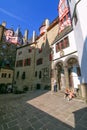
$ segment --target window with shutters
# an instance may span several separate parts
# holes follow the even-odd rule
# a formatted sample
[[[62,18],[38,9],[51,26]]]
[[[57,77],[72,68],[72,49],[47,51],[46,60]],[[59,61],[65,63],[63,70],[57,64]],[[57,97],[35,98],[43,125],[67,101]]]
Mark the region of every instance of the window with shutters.
[[[24,66],[30,66],[31,64],[31,58],[26,58],[28,59],[24,59]]]
[[[69,47],[69,41],[67,36],[66,38],[65,38],[56,44],[56,52],[62,51],[61,50],[66,48]]]
[[[20,61],[16,61],[16,67],[22,67],[23,65],[23,60],[18,60]]]

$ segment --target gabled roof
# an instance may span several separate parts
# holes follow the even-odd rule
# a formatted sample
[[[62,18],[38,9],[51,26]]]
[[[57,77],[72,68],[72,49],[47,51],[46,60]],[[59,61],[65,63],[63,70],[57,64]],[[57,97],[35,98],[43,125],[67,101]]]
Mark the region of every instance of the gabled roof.
[[[61,33],[56,36],[52,44],[54,44],[62,38],[73,30],[73,27],[71,26],[69,26],[65,28]]]

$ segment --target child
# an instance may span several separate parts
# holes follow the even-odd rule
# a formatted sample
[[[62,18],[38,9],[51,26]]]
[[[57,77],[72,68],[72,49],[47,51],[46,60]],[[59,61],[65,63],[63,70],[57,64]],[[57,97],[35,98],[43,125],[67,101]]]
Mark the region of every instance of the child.
[[[69,91],[70,91],[67,87],[64,94],[64,99],[68,97],[69,95]]]
[[[74,90],[70,90],[69,93],[68,98],[69,102],[71,99],[75,97]]]

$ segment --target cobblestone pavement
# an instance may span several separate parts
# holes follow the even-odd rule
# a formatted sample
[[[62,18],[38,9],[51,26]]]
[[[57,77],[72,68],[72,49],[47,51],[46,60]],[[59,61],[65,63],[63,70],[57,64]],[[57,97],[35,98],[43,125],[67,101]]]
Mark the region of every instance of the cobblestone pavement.
[[[19,95],[12,94],[0,95],[0,130],[87,130],[87,106],[83,101],[76,99],[70,100],[72,101],[67,101],[67,99],[63,99],[63,93],[57,92],[58,93],[53,93],[50,91],[36,91],[32,92],[29,92],[25,94],[21,94]]]

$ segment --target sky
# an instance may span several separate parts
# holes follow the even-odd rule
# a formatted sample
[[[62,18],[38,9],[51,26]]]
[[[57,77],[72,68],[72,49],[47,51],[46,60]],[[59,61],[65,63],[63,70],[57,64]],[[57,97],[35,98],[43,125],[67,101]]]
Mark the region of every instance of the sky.
[[[50,21],[51,23],[57,16],[58,18],[58,6],[59,0],[0,0],[0,25],[4,20],[6,23],[6,27],[9,28],[13,27],[13,28],[16,32],[17,27],[20,27],[22,33],[24,36],[24,32],[27,28],[29,30],[29,34],[28,38],[31,38],[33,33],[33,30],[36,31],[36,34],[39,35],[39,28],[42,24],[45,19],[48,18]]]

